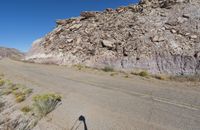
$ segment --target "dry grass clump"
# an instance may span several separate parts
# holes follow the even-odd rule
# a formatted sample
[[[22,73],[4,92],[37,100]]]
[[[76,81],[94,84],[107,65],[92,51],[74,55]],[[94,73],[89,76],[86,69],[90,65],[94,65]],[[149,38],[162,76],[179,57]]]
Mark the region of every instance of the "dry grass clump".
[[[102,70],[105,72],[113,72],[114,70],[114,68],[109,66],[105,66]]]
[[[33,109],[29,106],[25,106],[21,108],[21,111],[25,113],[27,113],[31,111]]]
[[[137,75],[143,77],[149,77],[150,76],[148,72],[146,71],[141,71],[139,72],[131,72],[132,75]]]
[[[6,82],[2,79],[0,79],[0,86],[3,86],[5,83]]]
[[[144,77],[148,77],[149,75],[150,74],[146,71],[140,71],[142,72],[138,73],[139,76]]]
[[[43,117],[45,116],[56,108],[56,107],[61,100],[61,96],[57,94],[49,93],[50,94],[35,95],[37,96],[33,97],[33,102],[34,100],[33,106],[35,110],[37,115],[42,118]]]
[[[12,93],[12,90],[8,89],[4,89],[1,94],[2,95],[8,95]]]
[[[26,98],[27,97],[23,94],[21,95],[19,95],[15,97],[17,99],[15,99],[17,103],[23,102]]]
[[[16,85],[15,87],[11,87],[15,89],[11,89],[14,90],[12,92],[15,97],[17,103],[18,102],[19,103],[23,101],[32,93],[32,89],[28,88],[25,87],[20,85]]]
[[[165,80],[169,79],[169,77],[165,75],[154,75],[153,77],[156,79],[161,80]]]

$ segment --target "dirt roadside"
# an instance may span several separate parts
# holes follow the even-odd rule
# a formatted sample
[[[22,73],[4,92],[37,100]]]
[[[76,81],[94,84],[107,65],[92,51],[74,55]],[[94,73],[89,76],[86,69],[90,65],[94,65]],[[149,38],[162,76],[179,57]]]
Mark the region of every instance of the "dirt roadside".
[[[46,130],[44,129],[53,130],[69,130],[77,127],[78,130],[83,130],[84,128],[83,122],[76,121],[82,115],[85,117],[87,126],[89,130],[170,130],[200,130],[200,87],[196,86],[192,86],[188,83],[180,83],[156,80],[154,79],[147,79],[136,76],[129,78],[123,78],[119,76],[115,76],[113,77],[104,73],[99,73],[79,71],[62,66],[44,65],[25,63],[5,59],[0,61],[0,72],[4,73],[6,77],[16,82],[24,84],[34,89],[34,93],[55,92],[60,93],[63,97],[62,104],[35,127],[35,130]]]

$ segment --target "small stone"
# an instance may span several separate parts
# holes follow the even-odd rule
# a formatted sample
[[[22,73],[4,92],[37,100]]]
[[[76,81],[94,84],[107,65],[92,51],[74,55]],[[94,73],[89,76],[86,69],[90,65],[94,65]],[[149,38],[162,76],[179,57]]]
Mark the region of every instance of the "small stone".
[[[81,24],[75,24],[70,27],[71,30],[78,29],[83,25]]]
[[[178,20],[177,22],[180,24],[184,23],[187,19],[186,18],[178,17],[177,21]]]
[[[96,17],[96,12],[81,12],[81,14],[80,15],[85,18],[88,19],[86,18]]]
[[[191,35],[190,38],[193,39],[197,39],[199,37],[196,35]]]
[[[119,13],[126,11],[125,10],[125,8],[121,7],[119,8],[118,8],[115,10]]]
[[[183,14],[182,16],[185,18],[189,19],[190,17],[190,15],[188,14]]]
[[[171,33],[173,33],[173,34],[177,32],[176,30],[172,29],[171,28]]]
[[[108,12],[112,12],[115,11],[111,8],[107,8],[106,11]]]
[[[102,43],[103,47],[112,48],[113,48],[114,42],[107,40],[103,40]]]
[[[155,36],[150,38],[152,42],[160,42],[165,40],[164,37],[156,35]]]
[[[191,34],[189,33],[185,33],[185,36],[189,36]]]
[[[73,39],[67,39],[66,41],[69,43],[73,42]]]

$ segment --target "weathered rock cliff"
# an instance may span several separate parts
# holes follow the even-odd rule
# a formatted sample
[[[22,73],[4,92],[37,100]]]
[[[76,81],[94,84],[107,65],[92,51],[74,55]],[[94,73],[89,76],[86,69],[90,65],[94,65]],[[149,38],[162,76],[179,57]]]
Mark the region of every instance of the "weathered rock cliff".
[[[195,74],[200,73],[200,4],[199,0],[141,0],[138,5],[130,5],[126,7],[121,7],[114,10],[112,9],[107,9],[102,12],[83,12],[80,17],[68,19],[60,20],[57,21],[57,27],[51,32],[44,37],[34,42],[33,46],[27,55],[25,60],[30,60],[42,63],[48,62],[49,63],[73,65],[74,64],[81,64],[92,67],[99,67],[110,66],[116,69],[132,70],[137,69],[145,69],[153,73],[185,74]]]

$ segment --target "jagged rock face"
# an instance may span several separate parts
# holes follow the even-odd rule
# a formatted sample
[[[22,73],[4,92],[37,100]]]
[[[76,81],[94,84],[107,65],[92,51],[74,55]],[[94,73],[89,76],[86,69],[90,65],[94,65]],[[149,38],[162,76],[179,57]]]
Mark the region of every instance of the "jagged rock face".
[[[17,50],[12,48],[8,48],[0,47],[0,59],[5,58],[9,58],[20,59],[24,57],[24,54],[21,52]]]
[[[116,69],[130,70],[139,69],[145,69],[153,73],[185,74],[195,74],[200,73],[200,2],[197,0],[190,1],[186,0],[143,0],[137,5],[130,5],[126,7],[121,7],[115,10],[111,9],[107,9],[103,12],[82,12],[80,17],[57,21],[57,27],[51,32],[41,39],[36,41],[26,57],[26,60],[32,60],[36,62],[44,63],[46,62],[50,63],[70,65],[77,64],[81,64],[93,67],[98,67],[111,66]]]

